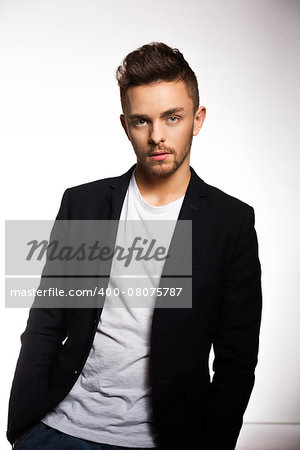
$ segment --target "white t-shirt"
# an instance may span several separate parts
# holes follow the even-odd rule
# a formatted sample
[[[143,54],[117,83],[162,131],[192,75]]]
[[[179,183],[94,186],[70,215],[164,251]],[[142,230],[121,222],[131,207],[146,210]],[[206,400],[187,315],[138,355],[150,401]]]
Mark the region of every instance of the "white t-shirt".
[[[158,287],[165,260],[152,260],[140,263],[136,268],[133,261],[128,270],[124,270],[124,262],[113,259],[108,287],[115,293],[114,288],[119,288],[119,295],[106,296],[101,316],[90,353],[83,369],[76,383],[66,398],[42,419],[44,423],[67,434],[99,443],[131,447],[158,447],[157,436],[153,424],[151,400],[151,388],[149,374],[151,326],[156,297],[152,295],[138,297],[135,293],[137,287],[147,288],[145,292],[150,292],[150,287]],[[116,241],[116,245],[128,248],[134,236],[141,236],[141,241],[150,243],[154,231],[160,225],[164,232],[159,233],[159,245],[163,244],[168,250],[184,196],[166,205],[155,207],[147,203],[140,194],[133,172],[122,208]],[[167,221],[159,223],[153,220]]]

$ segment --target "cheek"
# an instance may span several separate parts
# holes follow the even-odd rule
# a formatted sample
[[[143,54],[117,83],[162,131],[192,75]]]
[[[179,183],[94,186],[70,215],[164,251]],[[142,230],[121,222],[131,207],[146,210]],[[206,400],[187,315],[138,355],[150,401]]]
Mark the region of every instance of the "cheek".
[[[139,148],[145,145],[146,142],[147,144],[148,136],[146,130],[138,130],[138,133],[135,129],[134,131],[130,133],[130,139],[132,144],[134,148]]]
[[[145,136],[144,138],[145,133],[132,133],[130,136],[130,140],[131,144],[135,150],[137,150],[141,148],[145,145]]]
[[[173,131],[169,133],[169,139],[178,147],[185,147],[190,141],[192,134],[193,130],[190,126],[188,127],[183,125],[181,126],[177,126],[176,129],[170,130]]]

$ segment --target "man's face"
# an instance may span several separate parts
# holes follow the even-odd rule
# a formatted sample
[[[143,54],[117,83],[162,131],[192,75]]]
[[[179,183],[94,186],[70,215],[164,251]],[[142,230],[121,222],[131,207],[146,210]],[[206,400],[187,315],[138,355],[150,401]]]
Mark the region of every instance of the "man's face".
[[[189,166],[190,151],[193,135],[198,134],[205,117],[205,108],[199,108],[194,115],[193,102],[189,96],[184,82],[180,81],[167,82],[159,81],[152,84],[132,87],[127,91],[124,103],[124,115],[121,115],[121,122],[132,145],[136,154],[138,167],[150,175],[166,177],[170,175],[183,165]]]

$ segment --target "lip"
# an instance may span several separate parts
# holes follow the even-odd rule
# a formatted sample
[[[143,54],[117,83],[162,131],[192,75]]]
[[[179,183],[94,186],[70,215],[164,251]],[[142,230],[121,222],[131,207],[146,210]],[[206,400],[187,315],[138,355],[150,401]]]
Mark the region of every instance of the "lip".
[[[159,161],[165,160],[170,154],[171,153],[166,152],[157,152],[155,153],[154,153],[148,156],[154,160]]]

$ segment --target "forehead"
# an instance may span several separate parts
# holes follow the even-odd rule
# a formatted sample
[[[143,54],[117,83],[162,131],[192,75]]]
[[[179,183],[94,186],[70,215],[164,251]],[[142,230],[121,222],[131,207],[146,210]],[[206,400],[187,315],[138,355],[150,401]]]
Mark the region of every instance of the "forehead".
[[[157,82],[145,85],[131,87],[127,90],[124,101],[124,112],[129,114],[158,113],[174,108],[183,108],[188,111],[193,109],[193,102],[188,94],[185,83],[182,81],[172,81],[168,82],[164,81],[157,81]]]

